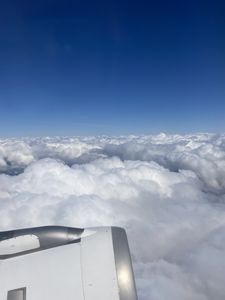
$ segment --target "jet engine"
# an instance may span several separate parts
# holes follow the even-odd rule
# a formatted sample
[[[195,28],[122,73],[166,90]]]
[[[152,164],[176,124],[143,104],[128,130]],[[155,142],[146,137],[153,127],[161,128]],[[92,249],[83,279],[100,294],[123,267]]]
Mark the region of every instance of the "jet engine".
[[[88,228],[84,229],[58,226],[44,226],[46,227],[29,228],[3,232],[0,232],[0,300],[7,300],[107,300],[137,300],[137,296],[129,248],[126,233],[124,229],[117,227],[106,227]]]

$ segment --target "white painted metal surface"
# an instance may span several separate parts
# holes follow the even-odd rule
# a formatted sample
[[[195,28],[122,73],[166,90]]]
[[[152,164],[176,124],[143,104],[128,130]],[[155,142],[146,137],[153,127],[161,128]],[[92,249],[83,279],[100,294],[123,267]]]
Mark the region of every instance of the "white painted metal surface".
[[[69,300],[83,300],[83,292],[80,261],[80,244],[71,244],[26,255],[15,257],[0,262],[0,300],[7,300],[7,291],[22,287],[26,287],[27,293],[27,300],[60,300],[64,299]]]
[[[115,267],[115,263],[112,240],[111,228],[100,228],[96,233],[81,240],[81,261],[83,277],[83,286],[84,290],[85,300],[91,300],[95,299],[102,300],[115,300],[119,299],[119,293],[117,280],[117,276]]]
[[[112,227],[97,228],[87,229],[83,231],[80,238],[76,242],[39,251],[16,256],[0,260],[0,300],[7,300],[8,291],[24,288],[26,289],[26,300],[125,300],[131,300],[121,296],[118,280],[122,281],[116,265],[112,233]],[[0,248],[4,253],[8,245],[8,253],[13,253],[10,249],[11,245],[16,245],[20,251],[22,242],[22,249],[29,250],[28,244],[33,248],[38,246],[37,240],[34,236],[30,235],[30,242],[22,236],[13,239],[9,238],[0,242]],[[16,240],[20,241],[19,244]]]

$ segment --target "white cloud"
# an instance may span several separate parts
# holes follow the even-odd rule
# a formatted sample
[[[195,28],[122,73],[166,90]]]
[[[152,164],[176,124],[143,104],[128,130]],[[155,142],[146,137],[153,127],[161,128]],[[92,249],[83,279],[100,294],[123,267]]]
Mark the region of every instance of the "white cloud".
[[[116,225],[126,227],[134,262],[140,300],[182,299],[206,300],[213,299],[221,300],[225,298],[224,278],[225,260],[225,137],[205,134],[186,136],[161,134],[157,136],[134,136],[113,138],[105,137],[73,138],[38,138],[18,140],[0,140],[0,226],[1,230],[26,226],[55,224],[79,227],[105,225]],[[11,175],[18,172],[17,176]]]

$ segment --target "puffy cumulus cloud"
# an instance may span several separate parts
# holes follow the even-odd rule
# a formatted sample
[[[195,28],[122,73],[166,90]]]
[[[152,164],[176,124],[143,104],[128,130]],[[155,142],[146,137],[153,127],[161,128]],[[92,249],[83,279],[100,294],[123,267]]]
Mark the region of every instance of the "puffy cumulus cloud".
[[[110,143],[106,144],[104,150],[107,155],[111,156],[115,155],[121,157],[121,159],[141,160],[148,161],[154,161],[172,171],[186,170],[190,170],[194,171],[204,184],[206,189],[213,192],[221,193],[225,193],[225,146],[225,136],[223,135],[217,136],[208,134],[184,136],[176,135],[168,136],[162,133],[161,135],[148,137],[137,138],[133,140],[123,142],[119,144]]]
[[[8,172],[12,170],[16,172],[21,172],[24,167],[25,167],[33,161],[33,155],[30,146],[26,143],[22,141],[10,140],[0,140],[0,172]]]
[[[206,191],[223,194],[225,191],[225,135],[200,134],[192,135],[172,135],[161,134],[153,136],[124,136],[111,138],[109,137],[77,137],[33,138],[16,140],[14,139],[6,139],[0,140],[0,172],[7,172],[10,174],[16,174],[20,172],[32,162],[44,158],[49,158],[60,159],[70,166],[74,164],[81,164],[91,162],[97,158],[118,156],[121,160],[130,160],[153,161],[173,172],[177,172],[180,170],[191,170],[200,178]]]
[[[207,134],[182,136],[161,134],[156,136],[133,136],[113,138],[105,137],[61,138],[39,138],[15,140],[7,139],[0,141],[0,230],[20,227],[53,224],[80,227],[104,225],[112,225],[125,227],[127,231],[133,258],[138,291],[140,300],[189,299],[198,300],[225,299],[224,275],[225,263],[225,170],[225,137]]]

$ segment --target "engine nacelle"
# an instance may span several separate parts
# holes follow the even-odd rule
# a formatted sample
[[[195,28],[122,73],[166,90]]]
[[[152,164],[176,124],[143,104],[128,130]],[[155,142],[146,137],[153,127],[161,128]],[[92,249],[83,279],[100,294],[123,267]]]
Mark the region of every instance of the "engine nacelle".
[[[0,300],[7,300],[78,300],[137,300],[136,290],[131,260],[128,243],[125,231],[121,228],[115,227],[105,227],[81,229],[57,226],[47,226],[42,227],[0,232]]]

